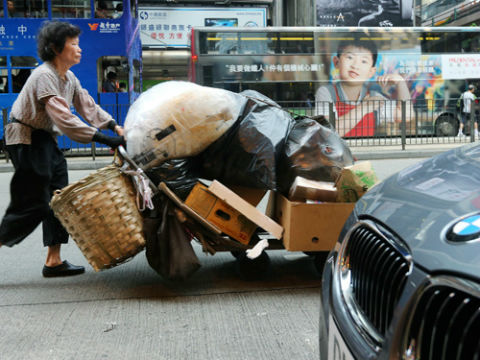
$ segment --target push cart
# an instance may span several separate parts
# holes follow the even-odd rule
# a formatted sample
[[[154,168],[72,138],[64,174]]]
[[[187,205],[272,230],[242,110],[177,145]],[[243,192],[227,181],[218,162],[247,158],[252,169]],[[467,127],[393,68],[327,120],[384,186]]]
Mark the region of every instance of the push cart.
[[[252,279],[259,277],[268,270],[270,263],[270,258],[265,250],[281,250],[286,248],[282,239],[278,239],[274,237],[269,233],[258,228],[248,243],[244,244],[231,238],[223,233],[221,229],[201,216],[184,203],[163,181],[157,187],[129,156],[123,147],[119,146],[118,150],[123,159],[128,163],[130,167],[146,178],[153,192],[156,193],[161,192],[177,206],[177,218],[188,227],[193,234],[196,240],[202,245],[203,251],[213,255],[217,252],[230,252],[236,260],[236,268],[238,272],[243,278]],[[329,251],[330,246],[326,245],[328,248],[319,244],[317,247],[322,250],[314,251],[311,246],[301,247],[296,247],[295,251],[301,251],[312,258],[315,268],[321,273],[324,263]],[[251,249],[262,240],[268,241],[268,247],[257,256],[253,258],[250,257],[247,250]],[[350,203],[345,210],[343,209],[341,216],[346,217],[353,207]],[[282,218],[281,209],[276,213],[280,219]],[[314,237],[313,242],[320,243],[320,239]],[[336,237],[329,242],[333,244],[336,240]],[[331,232],[324,235],[331,235]],[[289,231],[292,226],[288,226]]]
[[[300,251],[310,256],[317,270],[321,272],[326,256],[338,237],[341,227],[353,208],[353,204],[308,204],[291,202],[280,194],[270,194],[275,203],[274,217],[283,229],[283,238],[276,233],[276,238],[270,233],[255,228],[255,233],[243,243],[234,239],[217,226],[200,215],[187,205],[163,182],[156,185],[129,156],[124,148],[120,146],[118,152],[123,164],[116,163],[101,169],[79,181],[55,192],[50,205],[57,216],[74,240],[95,271],[111,268],[131,259],[146,247],[143,217],[138,208],[138,193],[163,196],[174,204],[176,218],[190,233],[190,241],[193,237],[200,243],[204,252],[211,254],[228,251],[235,257],[237,270],[244,279],[255,279],[265,273],[269,268],[270,260],[266,250],[284,249],[288,251]],[[259,246],[259,242],[264,246],[267,241],[268,247]]]

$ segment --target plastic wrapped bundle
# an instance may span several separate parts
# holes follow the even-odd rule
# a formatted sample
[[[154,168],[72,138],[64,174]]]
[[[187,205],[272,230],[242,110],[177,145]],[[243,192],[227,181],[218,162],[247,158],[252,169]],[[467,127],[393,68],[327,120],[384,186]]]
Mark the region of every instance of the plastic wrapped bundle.
[[[267,97],[253,90],[246,90],[240,94],[249,100],[242,115],[234,126],[208,148],[199,156],[203,169],[202,176],[213,179],[217,179],[225,184],[246,186],[250,187],[275,190],[277,186],[277,168],[287,136],[294,124],[294,120],[289,113],[281,109],[279,105]]]
[[[319,123],[311,118],[304,118],[296,121],[295,125],[289,134],[285,145],[283,149],[283,154],[277,174],[277,178],[279,183],[279,190],[287,194],[290,187],[296,177],[300,176],[307,179],[319,181],[335,181],[340,173],[342,168],[353,164],[354,160],[350,150],[344,140],[332,129]]]
[[[158,165],[167,160],[193,156],[200,153],[229,129],[236,121],[246,100],[244,97],[226,90],[201,86],[190,82],[170,81],[155,86],[143,93],[130,108],[125,123],[125,134],[128,153],[138,165],[144,169],[148,169]]]

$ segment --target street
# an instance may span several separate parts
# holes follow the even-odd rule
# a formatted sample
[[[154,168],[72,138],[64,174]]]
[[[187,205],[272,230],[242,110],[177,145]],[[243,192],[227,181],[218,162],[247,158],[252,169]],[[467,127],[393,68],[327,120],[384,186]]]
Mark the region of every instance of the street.
[[[246,359],[319,359],[318,330],[320,278],[310,258],[302,253],[294,253],[281,250],[270,251],[271,267],[265,278],[254,281],[241,280],[236,272],[234,257],[229,253],[218,253],[213,256],[202,254],[200,245],[193,245],[203,267],[185,282],[166,282],[149,267],[143,251],[131,261],[111,269],[95,273],[72,240],[62,248],[63,259],[86,266],[86,273],[77,277],[44,279],[40,273],[47,253],[41,242],[41,227],[19,245],[12,248],[0,247],[0,321],[2,332],[0,340],[0,360],[21,359],[79,359],[83,360],[112,359],[218,359],[227,360]],[[380,179],[423,159],[371,160],[375,170]],[[0,210],[2,215],[9,202],[9,184],[12,173],[0,173]],[[70,183],[82,178],[93,171],[78,170],[70,172]]]

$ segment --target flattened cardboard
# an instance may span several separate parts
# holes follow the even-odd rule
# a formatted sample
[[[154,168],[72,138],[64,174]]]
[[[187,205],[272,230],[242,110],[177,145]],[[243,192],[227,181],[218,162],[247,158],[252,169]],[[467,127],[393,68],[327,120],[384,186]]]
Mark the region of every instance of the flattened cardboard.
[[[306,200],[313,200],[331,202],[335,202],[337,195],[337,190],[333,182],[317,181],[311,180],[298,176],[297,176],[294,181],[290,189],[288,197],[290,201],[299,201],[303,202]]]
[[[275,218],[284,228],[283,243],[285,248],[290,251],[330,251],[334,246],[344,224],[354,207],[355,203],[333,203],[335,202],[316,203],[292,202],[280,194],[276,194]]]
[[[209,191],[245,216],[248,219],[269,233],[275,238],[281,240],[283,233],[283,227],[267,216],[219,182],[214,180],[208,188]]]

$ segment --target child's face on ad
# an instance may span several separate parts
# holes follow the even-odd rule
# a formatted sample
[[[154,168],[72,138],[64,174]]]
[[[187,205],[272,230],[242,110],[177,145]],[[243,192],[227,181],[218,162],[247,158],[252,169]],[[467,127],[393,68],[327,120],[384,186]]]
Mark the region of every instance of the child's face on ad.
[[[366,49],[353,46],[347,46],[344,50],[340,57],[336,57],[333,59],[335,67],[339,68],[339,74],[340,80],[344,81],[346,84],[355,85],[361,85],[375,74],[376,68],[374,67],[372,54]]]

